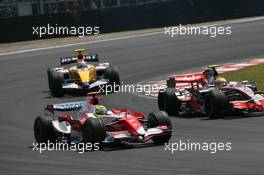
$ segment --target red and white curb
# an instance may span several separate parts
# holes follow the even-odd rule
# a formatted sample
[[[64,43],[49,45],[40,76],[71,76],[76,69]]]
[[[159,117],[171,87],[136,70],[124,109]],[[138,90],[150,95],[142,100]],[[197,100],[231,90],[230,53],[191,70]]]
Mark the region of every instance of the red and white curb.
[[[228,63],[224,65],[217,68],[218,73],[224,73],[234,71],[245,68],[251,66],[262,64],[264,64],[264,58],[262,59],[257,59],[249,60],[244,62],[238,63]],[[149,88],[144,88],[144,91],[141,93],[139,94],[146,96],[157,97],[159,89],[166,88],[166,80],[148,81],[143,82],[139,83],[142,86],[147,87]],[[202,70],[193,72],[188,72],[181,74],[175,74],[168,77],[173,77],[181,75],[182,76],[186,76],[192,74],[201,73],[203,72],[203,68]],[[185,87],[191,85],[188,83],[177,83],[176,87]]]

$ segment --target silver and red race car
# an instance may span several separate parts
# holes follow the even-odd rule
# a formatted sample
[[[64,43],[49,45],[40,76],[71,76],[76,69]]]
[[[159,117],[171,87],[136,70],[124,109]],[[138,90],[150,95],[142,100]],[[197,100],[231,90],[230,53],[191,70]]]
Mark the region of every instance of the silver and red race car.
[[[196,113],[205,114],[212,118],[217,118],[223,116],[223,114],[228,114],[241,113],[245,114],[253,112],[260,112],[264,111],[264,99],[263,92],[257,92],[257,88],[255,83],[246,81],[228,82],[224,82],[224,84],[216,84],[219,82],[216,80],[214,85],[209,85],[207,77],[202,73],[194,73],[194,74],[172,77],[167,81],[167,89],[163,89],[159,91],[158,98],[158,103],[159,109],[165,111],[172,116],[176,116],[182,113]]]
[[[56,142],[81,143],[97,143],[101,145],[105,145],[102,143],[118,143],[122,142],[143,143],[147,142],[150,140],[157,144],[163,144],[171,139],[172,131],[172,125],[169,117],[166,112],[162,111],[150,113],[146,119],[142,113],[136,112],[132,112],[128,110],[108,110],[103,106],[98,104],[98,99],[94,97],[88,101],[90,102],[84,101],[47,105],[45,115],[35,118],[34,129],[35,140],[39,143]],[[58,112],[61,114],[54,114]]]

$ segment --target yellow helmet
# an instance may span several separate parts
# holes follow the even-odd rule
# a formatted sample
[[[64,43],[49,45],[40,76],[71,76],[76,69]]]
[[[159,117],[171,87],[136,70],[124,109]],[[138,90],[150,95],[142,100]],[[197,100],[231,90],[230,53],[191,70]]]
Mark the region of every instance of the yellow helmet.
[[[219,87],[223,87],[227,85],[227,83],[228,83],[226,79],[222,77],[220,77],[216,79],[215,82],[215,86]]]
[[[103,116],[107,114],[107,110],[105,106],[101,105],[96,105],[95,108],[95,116],[98,117]]]
[[[218,77],[216,80],[224,82],[228,82],[227,81],[226,79],[222,77]]]

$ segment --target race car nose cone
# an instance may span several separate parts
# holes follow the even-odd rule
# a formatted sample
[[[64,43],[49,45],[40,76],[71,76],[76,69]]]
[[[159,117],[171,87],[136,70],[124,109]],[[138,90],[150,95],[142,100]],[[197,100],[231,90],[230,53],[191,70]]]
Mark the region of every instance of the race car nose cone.
[[[82,83],[81,86],[87,88],[89,88],[90,84],[89,82],[84,82],[86,83]]]

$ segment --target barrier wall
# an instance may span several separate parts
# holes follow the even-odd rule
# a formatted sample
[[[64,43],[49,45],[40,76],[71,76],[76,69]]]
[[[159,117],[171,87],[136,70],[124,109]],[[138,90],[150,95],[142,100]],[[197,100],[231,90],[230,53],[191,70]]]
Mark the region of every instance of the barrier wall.
[[[33,31],[32,27],[41,26],[45,26],[48,24],[62,26],[99,26],[101,33],[113,32],[138,29],[160,27],[181,24],[189,24],[194,23],[237,18],[253,16],[259,16],[264,14],[264,0],[258,0],[244,1],[240,0],[180,0],[164,3],[159,3],[136,6],[131,6],[105,9],[76,13],[70,13],[34,16],[0,19],[0,43],[26,40],[39,39],[36,35],[32,35]]]

